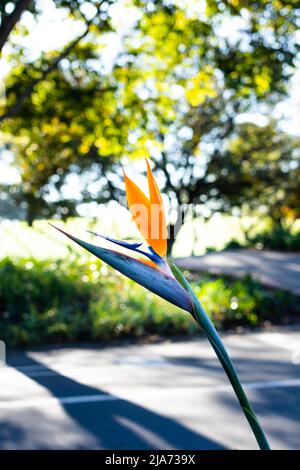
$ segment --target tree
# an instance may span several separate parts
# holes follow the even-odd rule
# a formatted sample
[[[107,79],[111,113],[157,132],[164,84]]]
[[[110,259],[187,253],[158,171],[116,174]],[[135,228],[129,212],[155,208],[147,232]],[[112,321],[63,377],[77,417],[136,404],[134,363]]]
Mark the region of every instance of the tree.
[[[12,102],[8,98],[6,108],[4,112],[0,114],[0,123],[12,117],[17,114],[25,102],[31,95],[35,89],[51,72],[55,71],[63,59],[67,58],[70,53],[93,29],[101,33],[106,32],[110,29],[108,20],[107,7],[112,4],[114,0],[102,0],[96,2],[92,0],[83,2],[87,5],[94,7],[94,15],[87,18],[81,9],[82,3],[81,1],[74,0],[70,2],[63,0],[54,0],[57,6],[67,8],[71,17],[84,23],[85,27],[82,33],[80,34],[60,51],[40,62],[40,68],[27,63],[30,67],[28,75],[26,69],[25,77],[20,76],[16,84],[19,91],[15,93]],[[12,15],[16,21],[12,26],[13,27],[19,18],[15,12],[25,8],[25,2],[19,0],[16,5],[15,9],[7,18],[4,5],[1,18],[3,18],[3,29],[6,23]],[[16,62],[22,61],[23,49],[19,50],[17,47],[17,58]],[[32,6],[32,13],[36,15],[37,11],[35,7],[35,2],[28,3]],[[3,34],[3,45],[7,39],[8,35]],[[8,88],[8,94],[12,91]]]
[[[295,34],[300,11],[298,2],[280,2],[273,5],[265,2],[212,2],[207,2],[207,13],[200,22],[198,15],[186,15],[182,10],[173,8],[156,11],[142,18],[140,25],[143,35],[135,48],[130,37],[129,49],[136,58],[136,68],[143,71],[144,83],[149,98],[144,101],[148,111],[147,127],[152,131],[152,142],[157,144],[152,156],[164,182],[164,189],[179,208],[184,204],[200,203],[213,210],[229,211],[233,208],[244,206],[247,194],[252,206],[267,204],[272,207],[272,217],[276,217],[276,206],[283,204],[270,197],[270,193],[278,191],[285,183],[286,191],[293,188],[292,166],[299,172],[299,160],[295,160],[293,154],[295,140],[279,132],[273,124],[261,129],[256,126],[243,127],[238,124],[238,117],[243,113],[263,105],[270,109],[284,93],[298,52]],[[243,174],[239,162],[245,149],[240,146],[240,156],[228,151],[230,143],[240,135],[248,140],[246,129],[257,134],[257,140],[261,139],[261,159],[265,155],[265,171],[260,171],[254,157],[257,143],[253,137],[249,143],[253,149],[248,149],[248,178],[240,178]],[[233,18],[247,18],[243,23],[243,33],[220,38],[214,33],[224,20],[224,6]],[[277,161],[274,170],[268,142],[269,138],[275,146],[277,153]],[[171,225],[170,250],[174,241],[177,222]],[[269,28],[267,37],[263,26],[267,22]],[[173,93],[181,94],[181,98],[173,99]],[[249,178],[255,172],[256,178]],[[164,100],[162,105],[161,93]]]
[[[243,203],[243,186],[236,184],[233,194],[227,169],[233,166],[237,182],[240,169],[235,161],[236,155],[228,150],[228,146],[243,130],[238,123],[238,115],[261,105],[272,106],[285,93],[298,51],[295,36],[299,12],[298,1],[279,1],[274,3],[239,1],[222,2],[207,0],[206,11],[198,11],[199,2],[188,2],[180,8],[176,3],[135,1],[135,8],[139,9],[139,21],[123,41],[123,47],[108,73],[102,71],[99,47],[112,27],[109,9],[101,25],[91,25],[86,36],[72,46],[64,56],[67,60],[58,60],[52,68],[53,58],[59,57],[58,50],[43,56],[33,65],[17,50],[14,58],[16,64],[7,78],[7,113],[17,105],[17,110],[3,122],[3,131],[6,135],[7,146],[13,150],[26,192],[46,202],[55,188],[57,192],[57,207],[60,199],[65,202],[62,189],[70,174],[76,172],[82,176],[81,200],[86,202],[93,200],[103,202],[120,194],[122,175],[120,165],[122,158],[151,156],[164,189],[177,206],[194,202],[208,205],[214,210],[226,210]],[[240,21],[244,30],[226,37],[219,32],[228,14],[232,21]],[[70,3],[74,6],[72,14],[78,14],[75,1]],[[99,182],[96,190],[91,180]],[[269,29],[267,35],[264,27],[267,23]]]
[[[225,211],[233,207],[244,207],[252,212],[261,210],[265,214],[269,215],[275,224],[281,224],[288,211],[293,212],[295,218],[300,215],[294,201],[299,193],[297,182],[300,176],[300,138],[289,135],[280,130],[277,122],[273,120],[264,126],[259,126],[253,123],[244,123],[237,126],[234,133],[228,142],[221,158],[222,171],[214,183],[214,188],[216,192],[216,197],[221,197],[222,206]],[[217,174],[219,163],[211,161],[208,169],[211,174]]]

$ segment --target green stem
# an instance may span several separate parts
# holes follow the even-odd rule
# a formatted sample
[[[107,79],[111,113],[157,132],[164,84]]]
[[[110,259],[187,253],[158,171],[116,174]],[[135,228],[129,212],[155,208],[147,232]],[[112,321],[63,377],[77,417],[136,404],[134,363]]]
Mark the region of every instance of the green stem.
[[[252,407],[242,386],[236,371],[223,343],[218,333],[199,301],[198,300],[195,310],[198,322],[205,332],[208,339],[223,367],[239,401],[241,407],[258,443],[261,450],[270,450],[269,444]]]
[[[193,301],[194,311],[194,317],[205,333],[217,356],[220,361],[231,384],[246,418],[252,430],[260,449],[263,450],[270,450],[270,446],[251,405],[242,386],[236,371],[223,343],[218,333],[209,317],[181,271],[170,261],[170,266],[176,278],[191,295]]]

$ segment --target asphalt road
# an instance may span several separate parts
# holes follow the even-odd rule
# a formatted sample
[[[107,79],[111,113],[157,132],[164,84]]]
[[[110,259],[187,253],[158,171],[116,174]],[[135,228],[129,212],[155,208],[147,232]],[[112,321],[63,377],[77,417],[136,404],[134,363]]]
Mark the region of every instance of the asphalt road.
[[[199,256],[182,258],[177,258],[176,263],[181,268],[199,272],[209,272],[213,274],[227,274],[236,277],[242,277],[246,274],[250,274],[261,282],[267,286],[283,289],[294,293],[300,295],[300,254],[296,253],[278,252],[265,250],[261,251],[252,249],[236,249],[210,253],[203,256]]]
[[[234,449],[256,448],[255,441],[224,375],[207,342],[203,339],[192,340],[168,341],[154,344],[140,345],[135,344],[102,348],[93,346],[60,348],[27,351],[23,353],[11,352],[8,356],[8,365],[0,367],[0,449]],[[226,335],[224,339],[255,409],[274,449],[300,449],[300,328],[294,328],[252,334]]]

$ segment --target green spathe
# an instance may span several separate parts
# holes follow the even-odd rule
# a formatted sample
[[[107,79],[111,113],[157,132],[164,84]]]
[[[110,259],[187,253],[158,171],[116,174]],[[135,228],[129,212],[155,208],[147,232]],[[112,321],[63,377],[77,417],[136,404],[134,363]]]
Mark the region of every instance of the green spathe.
[[[76,243],[132,280],[168,301],[192,314],[193,314],[193,306],[189,295],[172,274],[168,275],[146,263],[119,252],[91,244],[75,237],[69,234],[57,227],[53,226]]]

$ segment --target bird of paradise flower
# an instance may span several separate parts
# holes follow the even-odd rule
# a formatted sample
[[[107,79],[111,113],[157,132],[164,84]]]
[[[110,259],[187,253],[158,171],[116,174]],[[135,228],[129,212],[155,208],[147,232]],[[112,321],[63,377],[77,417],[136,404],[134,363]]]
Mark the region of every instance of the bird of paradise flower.
[[[111,249],[86,242],[54,226],[58,230],[82,247],[126,276],[166,300],[190,313],[202,329],[215,352],[231,384],[246,418],[261,450],[269,450],[270,446],[252,407],[241,384],[236,371],[221,339],[213,324],[187,280],[179,269],[167,255],[167,228],[162,198],[161,194],[147,160],[146,159],[149,197],[145,195],[135,183],[124,173],[127,201],[135,222],[142,236],[147,243],[147,248],[143,249],[143,243],[130,243],[92,232],[95,235],[108,241],[117,246],[124,248],[133,252],[135,257],[126,254],[115,249]]]

